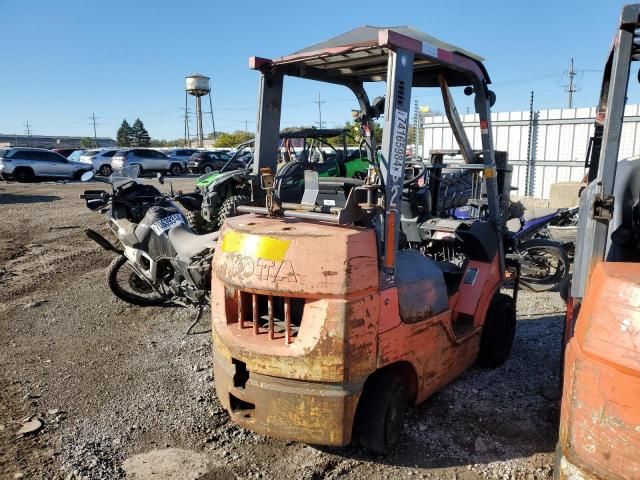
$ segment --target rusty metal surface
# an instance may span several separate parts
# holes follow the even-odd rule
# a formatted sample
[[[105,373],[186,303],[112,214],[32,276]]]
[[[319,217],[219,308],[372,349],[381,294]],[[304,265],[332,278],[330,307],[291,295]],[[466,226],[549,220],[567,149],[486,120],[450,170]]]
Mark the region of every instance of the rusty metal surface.
[[[640,269],[637,264],[613,263],[599,263],[594,270],[576,322],[574,335],[568,343],[565,355],[564,385],[560,429],[560,444],[566,460],[584,471],[587,478],[620,479],[640,479]]]
[[[476,327],[482,326],[491,298],[501,283],[497,256],[489,263],[472,262],[481,272],[475,285],[478,290],[472,310],[468,295],[457,294],[443,303],[445,310],[440,313],[429,311],[422,320],[409,324],[401,320],[397,288],[378,290],[378,265],[374,235],[370,230],[304,223],[289,220],[244,216],[230,219],[223,228],[222,238],[233,238],[233,243],[216,251],[212,279],[212,334],[214,347],[216,389],[223,404],[235,421],[246,428],[275,437],[329,445],[344,445],[350,441],[353,418],[361,388],[368,376],[380,368],[396,363],[410,365],[416,373],[415,400],[419,402],[456,377],[475,362],[479,350],[480,328],[463,338],[456,338],[452,325],[459,307],[474,314]],[[273,262],[292,262],[297,282],[279,280],[277,275],[258,273],[243,275],[244,270],[229,267],[235,255],[241,254],[256,262],[262,259],[257,253],[271,256]],[[279,298],[290,299],[284,303],[285,330],[282,337],[275,334],[270,326],[275,314],[275,305]],[[249,379],[240,387],[233,384],[238,362]],[[304,299],[304,309],[300,320],[291,311],[295,299]],[[256,314],[260,296],[267,305],[260,314],[264,322],[258,326]]]
[[[293,219],[279,219],[245,215],[229,219],[221,231],[221,248],[216,249],[213,265],[213,273],[227,284],[246,290],[279,291],[301,296],[325,296],[345,295],[378,288],[377,254],[374,230],[300,221]],[[277,246],[282,255],[267,258],[271,242],[278,242]],[[231,231],[241,245],[225,246],[225,237]],[[261,243],[265,248],[254,248]]]
[[[247,382],[241,387],[234,386],[234,366],[222,357],[214,355],[214,373],[216,381],[216,393],[224,408],[228,410],[234,422],[252,431],[277,438],[315,444],[342,446],[350,443],[353,420],[357,404],[362,388],[362,383],[322,384],[277,378],[250,373]],[[237,402],[236,398],[245,403]]]

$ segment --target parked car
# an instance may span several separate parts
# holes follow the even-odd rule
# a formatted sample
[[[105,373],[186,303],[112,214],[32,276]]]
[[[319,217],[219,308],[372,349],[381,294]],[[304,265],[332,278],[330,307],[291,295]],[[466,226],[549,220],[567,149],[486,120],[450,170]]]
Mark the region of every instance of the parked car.
[[[113,157],[120,149],[108,148],[107,149],[89,150],[82,154],[79,161],[91,165],[93,169],[98,175],[105,176],[110,176],[112,172],[111,162]]]
[[[51,150],[62,155],[66,158],[69,158],[70,155],[78,149],[74,148],[53,148]]]
[[[193,154],[198,152],[198,149],[188,148],[176,148],[165,152],[169,158],[175,159],[180,161],[183,165],[183,169],[186,170],[189,159]]]
[[[85,163],[71,161],[57,153],[46,149],[22,147],[0,149],[0,176],[5,180],[14,180],[20,182],[28,182],[43,179],[78,179],[85,172],[93,169]]]
[[[140,166],[140,174],[151,172],[168,172],[174,175],[178,175],[182,173],[183,169],[182,165],[179,160],[172,159],[163,153],[159,151],[151,149],[136,148],[132,149],[120,150],[113,156],[111,163],[112,170],[116,170],[125,166],[136,165]]]
[[[80,161],[80,157],[84,154],[85,150],[83,149],[79,149],[75,150],[69,155],[67,157],[68,160],[73,161],[79,162]]]
[[[191,156],[187,165],[188,170],[193,173],[203,173],[207,174],[220,169],[230,160],[230,156],[227,153],[218,151],[200,151],[195,153]]]

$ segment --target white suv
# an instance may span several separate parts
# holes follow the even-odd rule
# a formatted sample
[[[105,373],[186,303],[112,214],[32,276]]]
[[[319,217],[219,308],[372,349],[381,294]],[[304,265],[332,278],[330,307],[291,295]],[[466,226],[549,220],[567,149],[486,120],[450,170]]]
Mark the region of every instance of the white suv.
[[[135,148],[133,149],[119,150],[112,158],[111,166],[113,170],[117,170],[126,166],[137,165],[140,167],[139,175],[149,172],[168,172],[174,175],[180,175],[183,170],[182,163],[178,160],[172,159],[161,152],[151,149]]]
[[[82,154],[79,161],[92,166],[97,175],[106,176],[110,176],[112,172],[111,162],[113,156],[120,150],[115,148],[104,148],[106,149],[94,150],[88,150]]]
[[[46,149],[21,147],[0,149],[0,176],[5,180],[14,180],[18,182],[28,182],[40,179],[78,179],[85,172],[93,169],[85,163],[71,161],[57,153]]]

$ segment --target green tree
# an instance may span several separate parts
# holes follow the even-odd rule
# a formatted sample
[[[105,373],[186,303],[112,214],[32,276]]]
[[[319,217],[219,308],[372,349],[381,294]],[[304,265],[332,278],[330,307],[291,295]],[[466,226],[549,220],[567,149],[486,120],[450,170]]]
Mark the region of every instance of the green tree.
[[[362,139],[362,135],[360,133],[359,125],[355,122],[346,122],[344,128],[348,130],[351,134],[358,142]],[[374,122],[374,136],[376,143],[376,145],[380,146],[382,142],[382,135],[383,131],[382,127],[378,122]]]
[[[94,140],[88,137],[84,138],[83,137],[80,141],[80,146],[86,149],[95,147],[94,146]]]
[[[244,131],[239,130],[232,133],[218,132],[215,141],[215,146],[218,147],[229,148],[252,139],[254,137],[251,133]]]
[[[117,132],[116,137],[118,145],[125,147],[131,146],[132,135],[132,131],[131,127],[125,118],[122,123]]]
[[[131,128],[131,146],[140,147],[149,147],[151,143],[150,136],[148,132],[145,128],[143,123],[138,117],[133,124]]]

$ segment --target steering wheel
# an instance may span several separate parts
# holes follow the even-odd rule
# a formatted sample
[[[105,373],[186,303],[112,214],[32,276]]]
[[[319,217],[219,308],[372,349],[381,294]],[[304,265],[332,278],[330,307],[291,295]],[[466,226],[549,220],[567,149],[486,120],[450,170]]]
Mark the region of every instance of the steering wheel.
[[[411,168],[413,172],[417,169],[418,173],[414,173],[413,174],[413,176],[407,179],[406,176],[404,181],[402,185],[406,187],[419,181],[426,173],[427,169],[422,161],[410,160],[405,160],[405,175],[407,170],[407,169]]]

